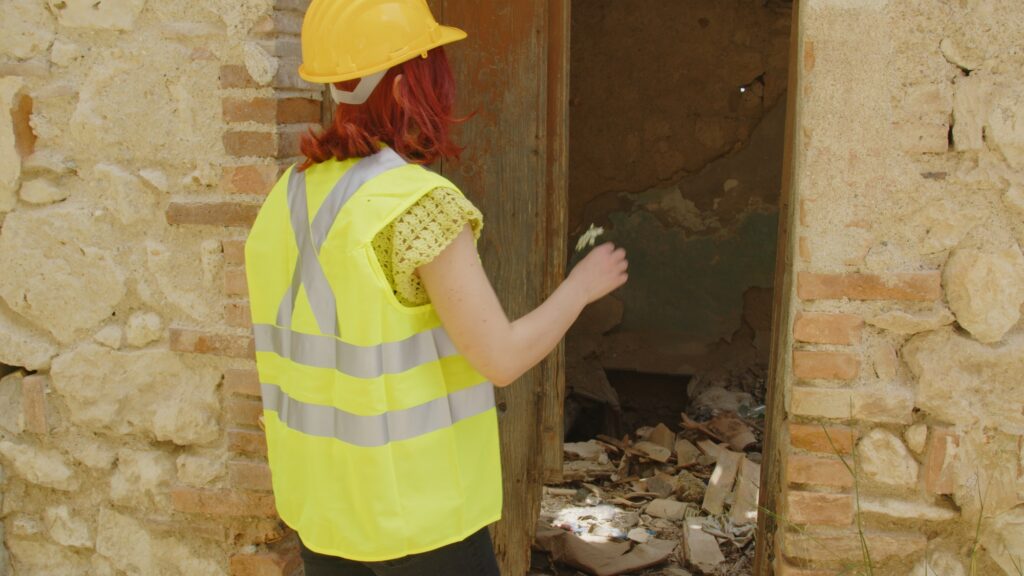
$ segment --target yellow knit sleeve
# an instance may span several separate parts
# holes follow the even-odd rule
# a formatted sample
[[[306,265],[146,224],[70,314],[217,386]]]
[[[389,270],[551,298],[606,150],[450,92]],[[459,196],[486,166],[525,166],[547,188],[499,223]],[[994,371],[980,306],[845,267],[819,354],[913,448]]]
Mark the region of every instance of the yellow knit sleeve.
[[[416,272],[416,268],[430,262],[448,246],[468,223],[471,227],[475,238],[479,238],[483,223],[482,213],[458,191],[447,188],[437,188],[428,193],[379,232],[374,238],[373,247],[379,263],[399,302],[407,306],[417,306],[429,302],[429,298]]]

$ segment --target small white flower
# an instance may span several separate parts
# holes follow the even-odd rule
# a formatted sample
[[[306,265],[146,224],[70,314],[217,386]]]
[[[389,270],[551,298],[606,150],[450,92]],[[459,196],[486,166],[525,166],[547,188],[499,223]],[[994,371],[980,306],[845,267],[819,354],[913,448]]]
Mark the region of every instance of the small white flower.
[[[598,237],[604,233],[603,227],[595,227],[592,223],[589,228],[579,239],[576,246],[576,252],[579,252],[588,246],[594,246]]]

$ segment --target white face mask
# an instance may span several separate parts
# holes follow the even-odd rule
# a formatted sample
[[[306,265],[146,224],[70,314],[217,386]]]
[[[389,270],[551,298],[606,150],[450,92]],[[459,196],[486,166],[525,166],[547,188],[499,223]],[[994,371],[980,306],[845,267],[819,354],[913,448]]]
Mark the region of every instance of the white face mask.
[[[365,103],[387,72],[386,70],[377,73],[362,77],[353,91],[345,91],[337,89],[332,82],[330,86],[331,95],[335,102],[353,105],[359,105]]]

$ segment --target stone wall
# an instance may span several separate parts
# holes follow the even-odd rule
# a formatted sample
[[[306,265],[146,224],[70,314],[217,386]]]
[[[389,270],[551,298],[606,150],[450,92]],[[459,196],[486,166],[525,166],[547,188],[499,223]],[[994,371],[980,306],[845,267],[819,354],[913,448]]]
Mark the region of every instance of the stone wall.
[[[792,325],[784,391],[787,419],[780,428],[783,496],[776,550],[776,573],[791,576],[833,574],[837,566],[861,561],[858,521],[862,525],[876,574],[965,576],[971,566],[976,530],[980,527],[974,574],[1019,574],[1024,548],[1024,386],[1024,328],[1019,321],[1024,295],[1024,62],[1024,15],[1017,0],[980,0],[907,2],[880,0],[805,0],[800,7],[798,49],[799,74],[794,153],[794,188]],[[839,462],[856,463],[856,478]]]
[[[321,118],[320,92],[295,77],[304,0],[218,0],[213,2],[124,0],[5,1],[0,27],[0,410],[1,574],[291,574],[296,568],[294,541],[276,518],[265,459],[242,268],[242,240],[262,198],[288,158],[296,156],[298,133]]]

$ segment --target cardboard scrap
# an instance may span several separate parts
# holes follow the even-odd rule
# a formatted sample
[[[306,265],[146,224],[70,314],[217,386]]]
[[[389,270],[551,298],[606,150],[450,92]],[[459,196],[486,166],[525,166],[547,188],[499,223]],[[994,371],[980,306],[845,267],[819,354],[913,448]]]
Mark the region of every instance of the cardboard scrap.
[[[756,442],[756,438],[746,423],[733,413],[723,413],[716,416],[711,420],[706,425],[717,434],[726,440],[731,449],[742,452],[748,447]]]
[[[650,442],[661,446],[670,451],[673,449],[676,435],[666,426],[662,423],[659,423],[648,436],[646,440]]]
[[[683,520],[686,516],[686,511],[691,506],[687,503],[664,499],[654,499],[647,506],[645,513],[651,516],[673,520]]]
[[[723,514],[724,504],[727,496],[732,493],[736,478],[741,462],[745,459],[743,454],[723,449],[719,453],[716,467],[708,483],[704,498],[702,507],[713,515]]]
[[[680,439],[675,442],[674,449],[678,466],[683,467],[690,466],[696,463],[700,453],[697,447],[687,439]]]
[[[540,523],[537,530],[536,544],[540,549],[549,552],[554,561],[566,564],[585,571],[595,576],[614,576],[639,570],[662,563],[669,558],[676,546],[676,542],[651,538],[648,542],[631,547],[631,541],[617,542],[587,542],[569,532]]]

